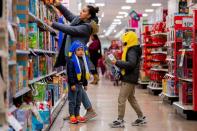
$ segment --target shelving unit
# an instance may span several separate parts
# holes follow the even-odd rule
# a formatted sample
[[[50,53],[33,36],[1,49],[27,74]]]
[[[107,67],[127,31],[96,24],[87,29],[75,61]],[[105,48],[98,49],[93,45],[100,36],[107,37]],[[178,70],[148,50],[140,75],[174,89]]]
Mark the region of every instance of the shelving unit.
[[[196,29],[197,14],[197,10],[194,10],[193,20],[187,20],[187,25],[191,28],[192,32],[193,33],[186,37],[189,39],[187,44],[189,48],[184,49],[186,48],[180,47],[182,48],[178,50],[179,52],[179,56],[177,60],[179,63],[179,69],[180,70],[176,71],[181,73],[177,73],[179,90],[179,102],[174,103],[174,107],[175,107],[178,113],[187,119],[197,119],[197,107],[196,109],[197,102],[196,91],[197,93],[196,82],[196,50],[197,52],[196,43]]]
[[[34,123],[35,119],[44,121],[43,126],[46,131],[48,130],[67,99],[67,80],[65,67],[61,67],[57,69],[53,69],[58,49],[57,36],[57,31],[50,27],[46,23],[47,20],[55,20],[55,13],[40,0],[22,0],[17,1],[13,0],[3,0],[4,14],[4,18],[0,20],[0,42],[3,44],[0,44],[0,66],[1,70],[0,77],[0,130],[9,130],[1,125],[7,125],[16,130],[35,130],[36,126]],[[23,119],[18,119],[19,114]],[[20,19],[19,23],[16,23],[17,19]],[[7,101],[7,105],[3,102]],[[39,115],[35,113],[39,111]],[[45,118],[42,118],[44,114]]]
[[[165,74],[165,72],[169,72],[168,71],[166,67],[166,57],[167,53],[165,45],[167,40],[167,34],[165,28],[165,22],[158,22],[152,26],[151,34],[152,40],[152,44],[146,46],[149,47],[149,58],[150,56],[149,60],[151,64],[152,62],[152,66],[150,66],[149,72],[150,82],[148,86],[147,86],[150,92],[153,92],[154,95],[157,95],[162,92],[162,80]]]

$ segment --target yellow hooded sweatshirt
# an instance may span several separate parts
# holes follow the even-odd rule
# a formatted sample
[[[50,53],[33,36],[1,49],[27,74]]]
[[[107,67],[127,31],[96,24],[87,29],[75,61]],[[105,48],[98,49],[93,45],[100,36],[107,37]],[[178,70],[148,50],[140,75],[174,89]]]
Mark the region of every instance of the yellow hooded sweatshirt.
[[[137,46],[139,44],[138,41],[138,37],[136,33],[132,31],[131,31],[124,33],[122,36],[122,40],[124,47],[123,45],[123,50],[122,59],[120,60],[125,61],[126,61],[126,58],[128,49],[134,46]],[[125,69],[122,69],[121,74],[124,75],[125,75]]]

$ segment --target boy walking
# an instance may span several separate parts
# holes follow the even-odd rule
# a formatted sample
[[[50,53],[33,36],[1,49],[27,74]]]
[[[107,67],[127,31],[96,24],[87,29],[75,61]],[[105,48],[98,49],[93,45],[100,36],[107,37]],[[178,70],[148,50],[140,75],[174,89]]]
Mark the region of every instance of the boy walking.
[[[74,41],[70,49],[69,56],[69,60],[67,66],[68,81],[69,87],[68,97],[69,103],[69,109],[70,119],[70,123],[75,124],[79,123],[78,122],[82,123],[86,122],[86,120],[85,118],[80,116],[80,107],[82,99],[82,95],[83,89],[87,90],[87,86],[88,82],[87,81],[90,77],[88,59],[86,56],[85,52],[86,50],[84,46],[84,44],[79,41]],[[84,89],[83,88],[84,86]]]
[[[139,68],[140,64],[141,50],[139,45],[138,44],[138,38],[135,32],[130,31],[126,33],[122,36],[123,48],[123,50],[122,59],[117,61],[116,60],[112,61],[112,63],[121,69],[121,78],[122,84],[119,95],[118,102],[118,119],[112,122],[111,127],[114,128],[120,128],[124,127],[124,117],[125,113],[126,101],[128,100],[131,105],[137,114],[138,118],[137,120],[132,123],[133,126],[137,126],[141,124],[145,124],[146,122],[146,118],[143,114],[140,108],[134,95],[135,95],[135,85],[137,84],[139,75]]]

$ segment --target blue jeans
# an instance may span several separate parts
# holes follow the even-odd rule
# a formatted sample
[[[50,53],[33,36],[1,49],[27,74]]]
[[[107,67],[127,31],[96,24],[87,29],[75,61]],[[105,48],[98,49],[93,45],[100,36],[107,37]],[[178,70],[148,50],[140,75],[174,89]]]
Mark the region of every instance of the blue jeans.
[[[92,106],[88,96],[85,90],[83,88],[82,91],[82,103],[85,109],[93,108],[92,107]]]
[[[82,93],[83,87],[80,85],[76,85],[76,91],[72,91],[70,87],[69,90],[68,94],[69,106],[69,114],[72,115],[79,116],[80,112],[80,107],[82,100]]]

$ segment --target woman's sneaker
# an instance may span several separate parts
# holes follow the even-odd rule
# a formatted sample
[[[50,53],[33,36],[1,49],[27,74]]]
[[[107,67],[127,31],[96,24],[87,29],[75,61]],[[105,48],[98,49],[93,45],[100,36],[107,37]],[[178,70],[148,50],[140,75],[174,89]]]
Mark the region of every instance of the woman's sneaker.
[[[139,126],[147,123],[146,118],[144,115],[143,117],[141,117],[136,120],[132,123],[132,126]]]
[[[77,118],[75,116],[71,116],[70,119],[70,123],[73,124],[77,124],[78,122]]]
[[[85,123],[87,121],[86,118],[79,116],[77,116],[77,121],[80,123]]]
[[[111,129],[112,128],[124,128],[125,127],[124,124],[124,120],[118,119],[114,121],[110,124]]]
[[[95,118],[97,115],[95,111],[87,111],[84,117],[88,120]]]

